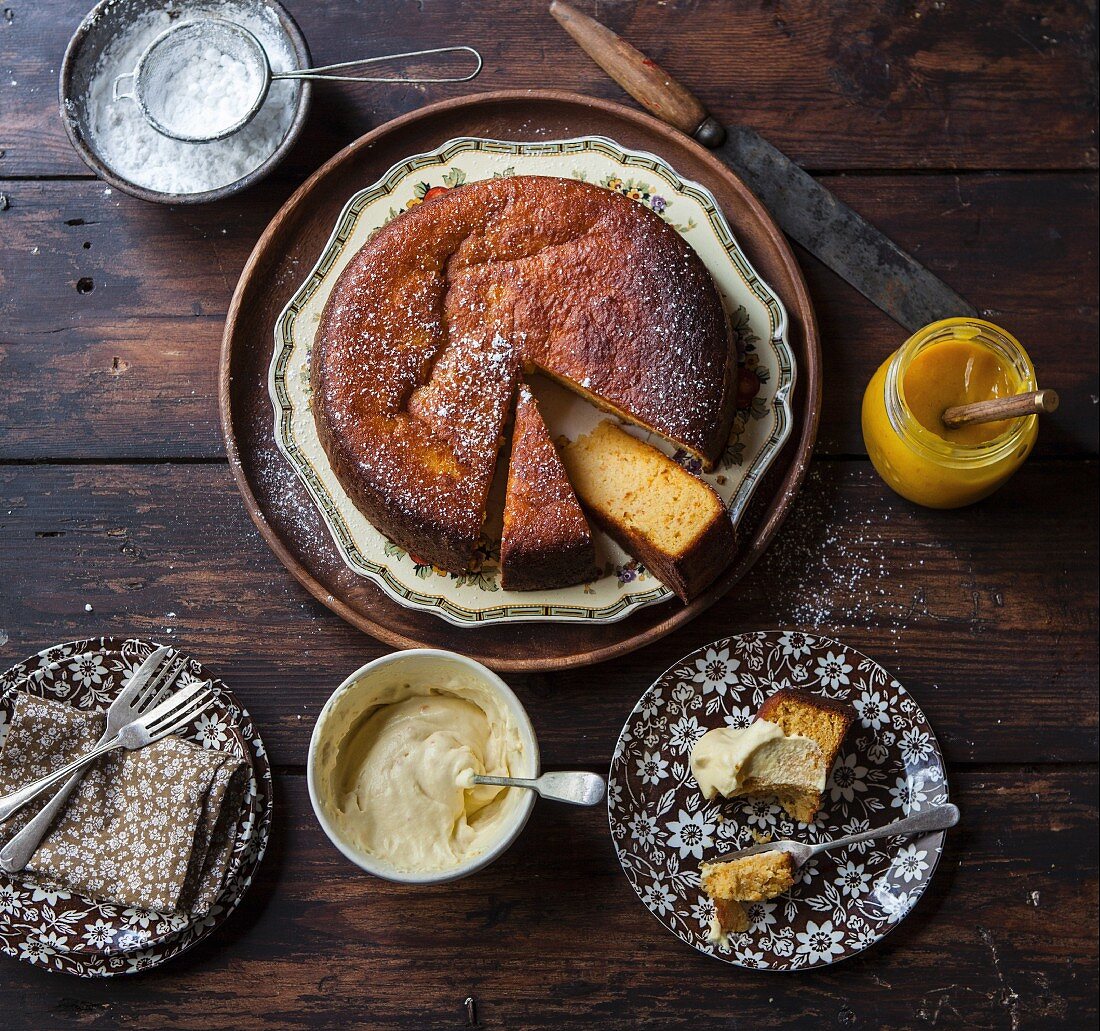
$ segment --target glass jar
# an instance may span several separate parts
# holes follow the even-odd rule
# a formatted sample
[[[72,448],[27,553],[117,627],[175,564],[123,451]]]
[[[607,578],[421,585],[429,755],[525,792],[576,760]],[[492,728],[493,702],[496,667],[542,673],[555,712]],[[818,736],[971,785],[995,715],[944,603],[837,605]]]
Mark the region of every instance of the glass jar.
[[[862,428],[865,445],[875,469],[892,489],[910,501],[933,508],[954,508],[971,504],[991,494],[1012,476],[1033,449],[1037,434],[1037,415],[1010,420],[1001,432],[979,443],[956,443],[943,438],[921,424],[907,405],[905,395],[906,373],[917,354],[944,341],[959,341],[989,351],[1006,372],[1014,393],[1037,390],[1034,370],[1028,355],[1013,336],[984,319],[953,318],[936,322],[918,331],[879,367],[866,389],[862,406]]]

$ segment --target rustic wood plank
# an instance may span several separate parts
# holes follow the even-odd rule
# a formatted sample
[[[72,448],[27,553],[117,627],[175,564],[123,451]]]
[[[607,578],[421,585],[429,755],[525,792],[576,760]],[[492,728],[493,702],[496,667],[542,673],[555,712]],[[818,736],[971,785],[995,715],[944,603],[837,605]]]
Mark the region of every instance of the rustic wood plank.
[[[978,508],[946,513],[919,509],[893,497],[865,462],[819,461],[776,545],[729,597],[666,639],[602,668],[509,677],[529,705],[547,763],[605,765],[626,715],[649,682],[688,651],[732,632],[780,626],[817,629],[876,656],[915,692],[953,761],[1089,761],[1096,756],[1098,467],[1096,462],[1032,462],[1001,492]],[[280,566],[251,525],[224,465],[0,466],[1,661],[11,661],[55,642],[104,632],[179,641],[224,675],[259,721],[276,764],[302,764],[313,721],[328,694],[347,673],[387,650],[314,602]],[[1073,506],[1049,503],[1072,492],[1080,500]]]
[[[891,3],[856,0],[789,0],[781,5],[738,6],[735,15],[722,0],[652,0],[644,3],[580,4],[680,78],[721,121],[745,121],[806,166],[816,169],[887,168],[1096,168],[1095,7],[1084,0],[1053,6],[1035,0]],[[548,15],[545,3],[482,4],[457,0],[428,3],[400,0],[370,3],[287,1],[319,62],[456,43],[474,43],[484,52],[485,68],[476,83],[463,85],[338,87],[320,89],[310,126],[281,174],[297,178],[368,129],[431,100],[491,89],[555,87],[626,102],[624,93],[574,45]],[[5,111],[0,137],[0,177],[88,173],[69,144],[56,110],[57,77],[66,43],[88,7],[88,2],[41,3],[5,0],[12,19],[0,18],[0,93]]]
[[[95,182],[70,147],[56,113],[57,62],[90,2],[4,0],[0,8],[0,360],[5,376],[0,463],[0,666],[57,640],[110,631],[177,640],[223,673],[255,715],[281,771],[274,843],[255,890],[224,931],[163,972],[124,981],[79,983],[0,958],[0,1005],[14,1027],[465,1027],[464,997],[475,996],[481,1027],[1085,1027],[1097,1018],[1097,461],[1097,351],[1096,3],[798,0],[731,7],[716,0],[579,3],[663,63],[723,119],[746,121],[813,170],[863,170],[871,174],[824,176],[826,183],[1024,341],[1064,406],[1042,431],[1041,452],[1003,492],[971,511],[932,514],[893,498],[864,461],[820,459],[778,543],[731,596],[671,637],[604,668],[509,678],[530,709],[548,765],[605,768],[624,716],[655,675],[697,645],[735,631],[784,624],[832,633],[893,669],[927,711],[949,758],[952,792],[965,814],[931,890],[910,921],[862,960],[784,982],[723,967],[683,947],[646,915],[620,874],[602,815],[541,805],[518,846],[488,872],[461,884],[413,892],[364,877],[339,858],[311,818],[301,767],[314,717],[337,680],[385,648],[348,627],[298,588],[253,531],[224,463],[215,407],[215,361],[226,304],[251,245],[295,184],[341,146],[388,118],[471,86],[322,88],[303,141],[274,179],[224,205],[172,210],[136,202]],[[288,1],[320,60],[464,41],[483,47],[487,69],[473,89],[555,85],[630,103],[534,3]],[[822,321],[826,376],[820,454],[861,455],[857,401],[874,366],[901,341],[897,327],[814,261],[801,255]],[[890,170],[959,169],[959,174],[885,175]]]
[[[165,208],[131,198],[96,181],[48,181],[22,180],[3,184],[7,207],[0,214],[4,245],[0,258],[0,312],[14,329],[48,331],[89,321],[224,315],[244,262],[262,231],[293,189],[288,183],[263,182],[245,196],[198,207]]]
[[[0,343],[0,365],[11,377],[5,405],[0,407],[0,461],[58,459],[199,459],[224,461],[225,453],[217,408],[217,363],[224,318],[220,316],[129,319],[113,322],[82,320],[51,332],[4,335],[8,343]]]
[[[0,360],[8,371],[9,393],[0,415],[0,458],[137,458],[214,457],[223,453],[216,411],[215,365],[223,315],[247,253],[290,189],[286,184],[266,183],[234,203],[168,211],[113,193],[94,182],[5,183],[10,206],[0,214]],[[1097,261],[1097,177],[1084,175],[826,177],[825,181],[845,200],[858,207],[968,297],[989,309],[990,317],[1016,332],[1033,354],[1043,384],[1059,388],[1063,406],[1044,426],[1038,451],[1057,455],[1097,453]],[[814,259],[802,253],[824,340],[825,395],[818,450],[830,454],[863,454],[858,415],[861,392],[877,364],[904,339],[900,328]]]
[[[519,843],[492,867],[469,880],[436,888],[413,889],[384,883],[354,870],[329,844],[312,816],[302,776],[278,778],[278,815],[272,849],[248,898],[223,930],[159,972],[108,983],[60,979],[5,957],[0,964],[0,1003],[24,1027],[100,1026],[282,1028],[372,1026],[426,1029],[462,1028],[465,997],[474,996],[481,1028],[863,1027],[1082,1028],[1096,1018],[1096,767],[1010,768],[954,770],[950,787],[964,814],[926,896],[899,929],[859,960],[786,978],[729,968],[693,951],[662,929],[639,903],[619,870],[602,813],[540,804]]]

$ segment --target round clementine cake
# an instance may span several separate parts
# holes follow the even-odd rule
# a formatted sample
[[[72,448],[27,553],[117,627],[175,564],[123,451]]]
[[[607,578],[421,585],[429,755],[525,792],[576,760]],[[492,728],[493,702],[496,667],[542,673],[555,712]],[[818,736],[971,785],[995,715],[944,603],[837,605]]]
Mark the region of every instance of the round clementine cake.
[[[679,234],[643,205],[607,189],[572,180],[531,176],[493,179],[462,185],[404,212],[377,232],[344,268],[325,306],[311,357],[312,406],[321,442],[348,496],[376,527],[416,557],[458,574],[469,567],[478,543],[494,468],[523,371],[547,374],[600,407],[672,442],[712,467],[727,443],[734,407],[736,351],[717,290],[701,260]]]

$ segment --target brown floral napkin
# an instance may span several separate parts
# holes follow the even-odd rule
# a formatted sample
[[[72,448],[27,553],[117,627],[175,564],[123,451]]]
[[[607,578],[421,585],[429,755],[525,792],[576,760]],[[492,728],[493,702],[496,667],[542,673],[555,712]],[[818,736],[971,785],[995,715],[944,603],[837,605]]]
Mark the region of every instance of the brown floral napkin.
[[[205,915],[219,896],[232,853],[231,829],[239,814],[248,782],[249,765],[241,759],[170,736],[141,750],[110,752],[91,766],[27,866],[27,875],[55,881],[76,892],[98,900],[160,912],[182,911],[193,917]],[[95,746],[105,727],[105,716],[23,693],[18,696],[0,759],[0,793],[6,794],[57,769]],[[44,802],[34,802],[0,827],[0,848],[33,816]]]

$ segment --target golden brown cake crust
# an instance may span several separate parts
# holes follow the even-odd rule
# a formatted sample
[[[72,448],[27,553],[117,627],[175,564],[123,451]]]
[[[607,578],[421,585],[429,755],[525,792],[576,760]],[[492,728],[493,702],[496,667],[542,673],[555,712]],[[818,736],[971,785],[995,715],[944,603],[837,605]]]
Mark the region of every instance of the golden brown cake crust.
[[[604,518],[594,510],[589,510],[595,521],[630,554],[634,556],[682,601],[688,603],[714,581],[728,565],[736,549],[736,538],[731,520],[726,513],[718,514],[712,519],[685,553],[674,559],[652,547],[646,538],[627,527]]]
[[[855,709],[849,703],[815,694],[800,688],[785,688],[770,695],[760,707],[755,718],[775,723],[787,734],[799,734],[810,737],[817,742],[824,755],[827,771],[831,769],[843,740],[856,717]]]
[[[509,590],[535,590],[562,587],[592,579],[595,575],[596,555],[590,529],[533,396],[524,384],[517,398],[500,553],[502,588]]]
[[[713,463],[725,448],[734,412],[736,353],[718,294],[702,262],[680,236],[651,211],[613,191],[574,181],[540,177],[513,177],[470,183],[424,202],[382,227],[344,268],[325,306],[311,357],[312,406],[320,440],[347,494],[375,526],[418,557],[457,573],[467,568],[480,533],[497,452],[521,367],[537,367]]]
[[[585,436],[563,448],[564,463],[584,507],[592,519],[685,603],[699,594],[728,566],[736,550],[736,533],[724,504],[713,488],[648,443],[636,439],[608,419]],[[640,523],[610,509],[619,504],[646,509],[648,515],[661,506],[668,491],[678,491],[681,502],[684,488],[704,509],[705,521],[691,527],[691,537],[674,549],[661,547],[661,542],[649,538]],[[630,466],[622,497],[606,489],[616,478],[607,476],[607,456]],[[689,517],[682,506],[673,513],[683,527]]]

